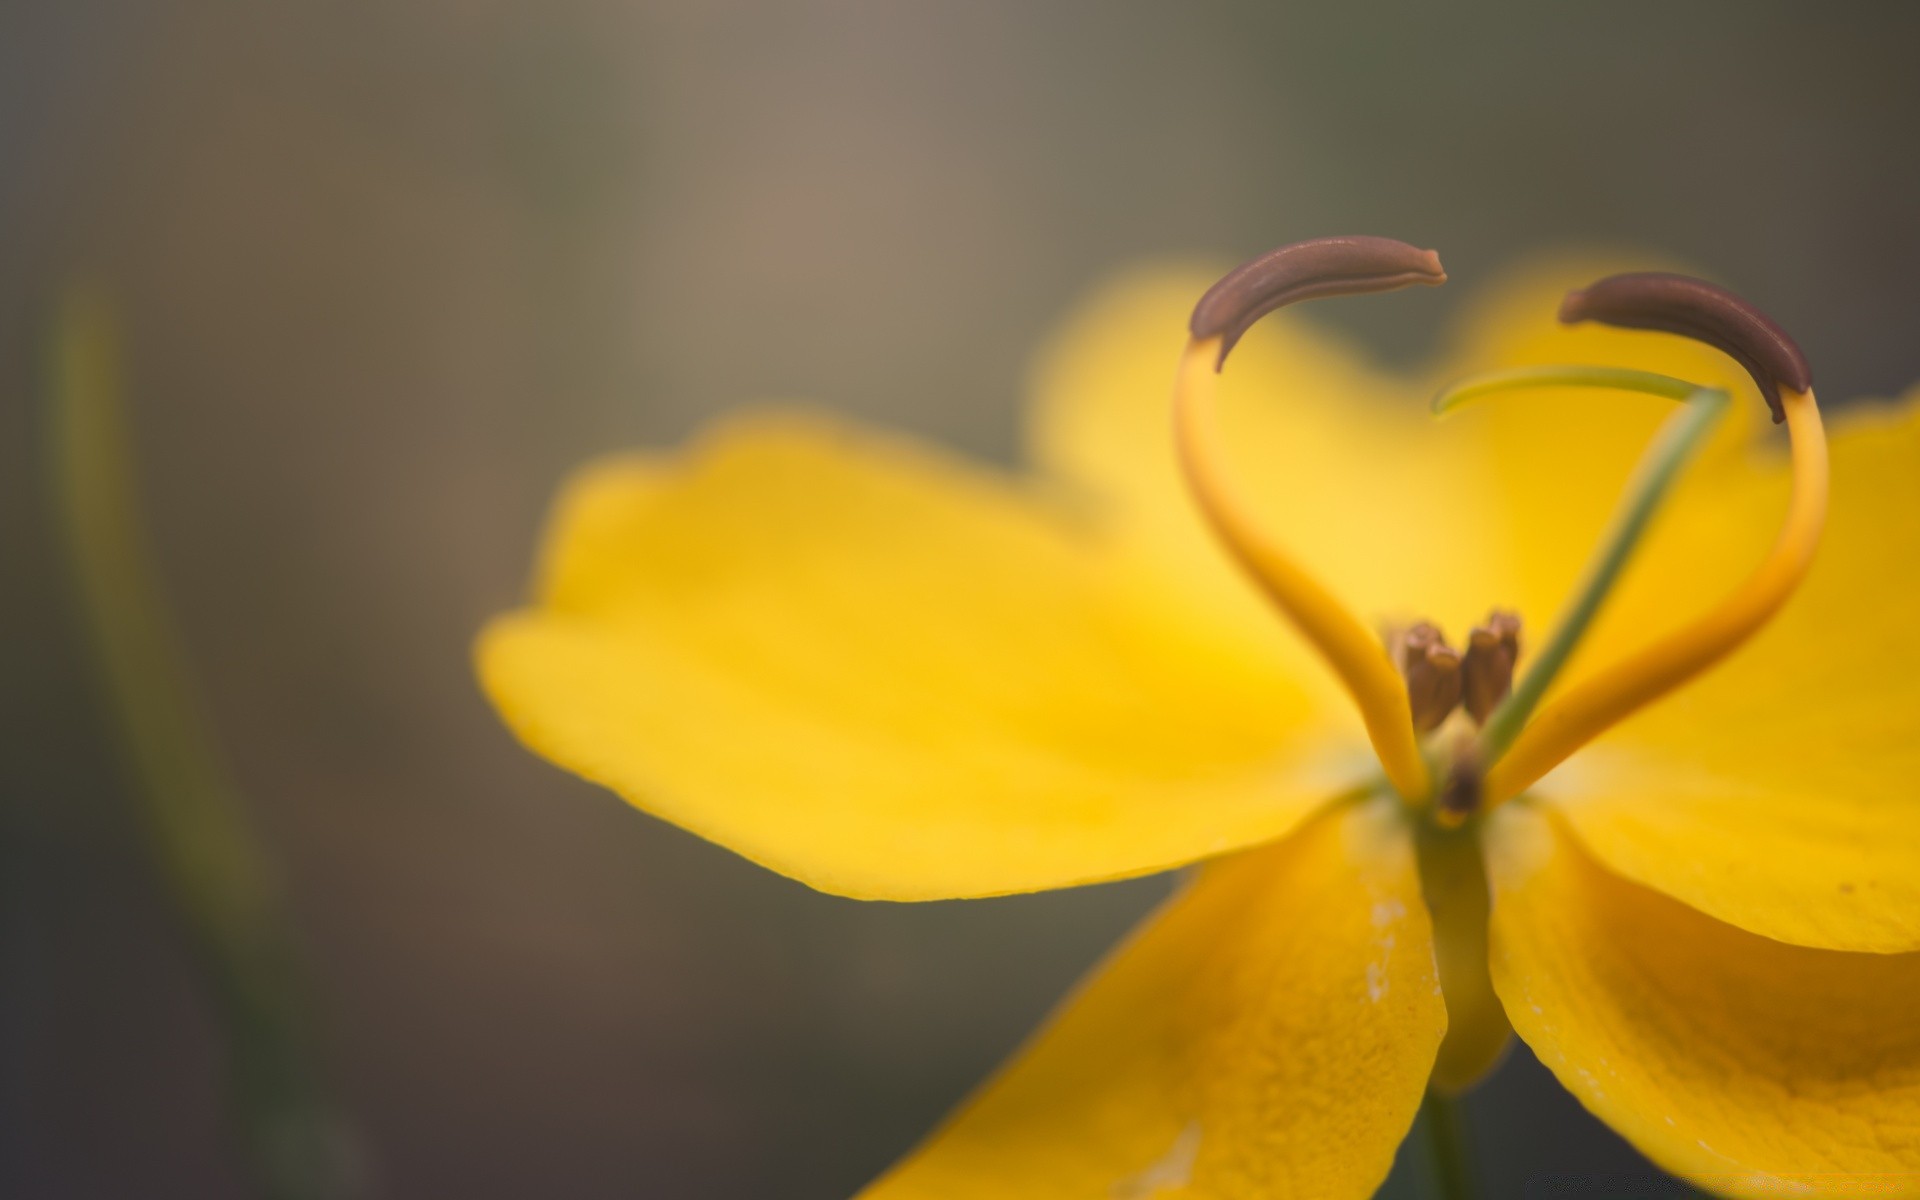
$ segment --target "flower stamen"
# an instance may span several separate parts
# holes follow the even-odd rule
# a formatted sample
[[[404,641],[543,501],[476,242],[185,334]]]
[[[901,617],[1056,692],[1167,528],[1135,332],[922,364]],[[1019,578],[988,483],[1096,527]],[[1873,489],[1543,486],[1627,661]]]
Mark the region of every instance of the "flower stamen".
[[[1567,324],[1591,321],[1622,328],[1676,334],[1716,348],[1741,364],[1753,378],[1777,425],[1787,421],[1784,393],[1812,391],[1810,368],[1795,342],[1763,312],[1728,290],[1689,276],[1662,272],[1636,272],[1610,276],[1584,289],[1569,292],[1562,304],[1558,319]]]
[[[1393,635],[1389,640],[1389,651],[1405,679],[1415,731],[1422,734],[1432,732],[1442,724],[1460,702],[1463,690],[1462,655],[1448,644],[1443,633],[1433,623],[1423,621]]]
[[[1752,306],[1720,288],[1676,275],[1615,276],[1569,296],[1560,313],[1563,321],[1595,320],[1611,325],[1678,333],[1720,348],[1747,368],[1790,437],[1791,492],[1782,528],[1766,558],[1742,584],[1701,617],[1567,691],[1542,710],[1515,738],[1507,755],[1491,767],[1486,780],[1486,802],[1495,805],[1523,791],[1579,748],[1631,713],[1687,682],[1744,643],[1779,611],[1806,575],[1824,527],[1829,485],[1825,435],[1807,365],[1792,341]]]
[[[1226,549],[1323,657],[1357,705],[1386,777],[1404,798],[1419,800],[1429,791],[1428,772],[1419,747],[1407,685],[1371,630],[1301,565],[1261,525],[1229,483],[1213,419],[1217,376],[1235,342],[1262,316],[1288,304],[1312,298],[1391,291],[1417,284],[1435,286],[1446,280],[1436,254],[1385,238],[1345,236],[1284,245],[1231,271],[1203,296],[1190,319],[1191,340],[1180,364],[1173,407],[1175,440],[1181,469],[1199,508]]]
[[[1485,725],[1489,717],[1512,690],[1513,676],[1520,652],[1521,619],[1514,613],[1495,609],[1484,623],[1470,631],[1468,647],[1463,663],[1463,702],[1468,714],[1477,725]]]

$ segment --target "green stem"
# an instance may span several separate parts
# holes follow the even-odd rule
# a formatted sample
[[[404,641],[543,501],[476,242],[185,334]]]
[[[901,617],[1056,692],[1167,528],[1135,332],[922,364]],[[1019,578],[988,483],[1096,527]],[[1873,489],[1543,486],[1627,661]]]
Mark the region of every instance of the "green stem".
[[[1437,1200],[1473,1200],[1478,1195],[1477,1176],[1463,1101],[1429,1089],[1421,1108],[1427,1135],[1434,1190]]]
[[[1634,391],[1683,401],[1683,408],[1663,424],[1634,471],[1609,529],[1548,641],[1537,653],[1525,675],[1490,716],[1480,735],[1482,763],[1491,764],[1509,747],[1566,664],[1599,611],[1682,469],[1702,446],[1728,405],[1728,393],[1669,377],[1624,369],[1589,367],[1524,368],[1484,376],[1445,390],[1434,401],[1435,413],[1448,412],[1468,402],[1502,391],[1539,387],[1592,387]]]
[[[125,752],[156,866],[188,933],[226,1040],[228,1104],[261,1194],[269,1200],[333,1200],[359,1192],[344,1123],[319,1082],[300,960],[288,935],[274,877],[196,701],[192,678],[147,556],[119,394],[115,342],[103,304],[77,292],[64,299],[48,350],[49,458],[53,502],[109,713]]]

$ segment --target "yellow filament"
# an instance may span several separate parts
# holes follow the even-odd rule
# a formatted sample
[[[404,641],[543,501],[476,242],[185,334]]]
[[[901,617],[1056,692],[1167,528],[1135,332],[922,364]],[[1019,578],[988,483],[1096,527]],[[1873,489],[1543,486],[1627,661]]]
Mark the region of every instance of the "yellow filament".
[[[1792,490],[1784,525],[1765,561],[1732,593],[1695,621],[1575,686],[1542,708],[1485,777],[1485,797],[1489,806],[1503,802],[1527,788],[1585,744],[1639,708],[1654,701],[1718,662],[1766,624],[1789,598],[1806,573],[1821,536],[1828,500],[1828,465],[1824,430],[1813,393],[1782,391],[1791,448]]]
[[[1424,800],[1429,790],[1428,772],[1417,742],[1406,684],[1390,660],[1380,639],[1289,555],[1262,528],[1227,481],[1213,416],[1221,338],[1192,339],[1181,361],[1174,404],[1174,432],[1181,468],[1197,503],[1222,543],[1330,666],[1358,706],[1376,754],[1390,783],[1408,800]]]

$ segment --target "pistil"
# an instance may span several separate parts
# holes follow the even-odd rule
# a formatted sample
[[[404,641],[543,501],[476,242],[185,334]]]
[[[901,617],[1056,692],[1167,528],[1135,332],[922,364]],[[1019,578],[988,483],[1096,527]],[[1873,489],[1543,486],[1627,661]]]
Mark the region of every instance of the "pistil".
[[[1829,484],[1825,435],[1806,362],[1793,342],[1770,320],[1739,297],[1705,282],[1671,275],[1639,274],[1610,277],[1568,297],[1560,313],[1562,321],[1593,320],[1617,326],[1682,334],[1722,350],[1746,367],[1790,437],[1792,488],[1784,525],[1766,559],[1738,588],[1701,617],[1564,693],[1516,737],[1507,756],[1491,767],[1486,782],[1487,802],[1497,804],[1525,789],[1579,748],[1637,709],[1651,703],[1721,661],[1772,619],[1805,577],[1824,528]]]
[[[1499,803],[1530,786],[1569,755],[1636,710],[1656,700],[1715,665],[1768,623],[1795,591],[1810,566],[1824,525],[1829,480],[1824,430],[1814,396],[1810,391],[1782,395],[1782,409],[1790,432],[1793,485],[1786,521],[1768,556],[1746,581],[1706,614],[1575,687],[1540,712],[1513,743],[1508,755],[1490,770],[1487,780],[1488,802]]]
[[[1432,404],[1437,415],[1452,412],[1467,403],[1509,391],[1547,387],[1587,387],[1640,392],[1684,401],[1686,406],[1663,425],[1631,477],[1619,510],[1547,642],[1515,688],[1485,717],[1478,752],[1480,761],[1491,764],[1500,758],[1524,727],[1595,618],[1683,467],[1703,444],[1728,403],[1727,393],[1670,377],[1626,369],[1549,366],[1517,369],[1467,381],[1442,392]]]

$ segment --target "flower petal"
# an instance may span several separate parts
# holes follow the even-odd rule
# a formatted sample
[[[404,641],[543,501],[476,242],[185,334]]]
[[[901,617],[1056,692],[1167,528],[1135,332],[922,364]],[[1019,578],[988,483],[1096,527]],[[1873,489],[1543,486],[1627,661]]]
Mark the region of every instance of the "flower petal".
[[[1539,789],[1608,868],[1751,932],[1806,946],[1885,953],[1920,949],[1920,621],[1920,407],[1842,412],[1834,422],[1832,515],[1819,558],[1806,584],[1775,624],[1712,673],[1625,724],[1548,777]],[[1757,561],[1786,489],[1778,463],[1767,463],[1726,478],[1713,497],[1672,515],[1677,527],[1642,567],[1691,609],[1704,604],[1735,573]]]
[[[1414,1117],[1446,1022],[1409,838],[1392,800],[1378,798],[1330,811],[1283,842],[1209,865],[1085,983],[1021,1054],[922,1147],[864,1194],[862,1200],[1013,1200],[1067,1197],[1132,1200],[1366,1197],[1380,1184]]]
[[[1818,1194],[1914,1195],[1920,1188],[1920,1023],[1913,1020],[1913,997],[1920,993],[1920,955],[1869,955],[1791,946],[1736,929],[1602,869],[1550,815],[1525,801],[1504,807],[1490,817],[1488,857],[1492,888],[1491,967],[1494,983],[1520,1036],[1584,1104],[1664,1168],[1718,1194],[1743,1197]]]
[[[807,417],[739,421],[680,462],[621,461],[586,471],[569,488],[548,543],[539,604],[492,623],[476,652],[485,690],[513,729],[533,750],[669,820],[821,889],[859,897],[921,899],[1015,892],[1148,873],[1280,836],[1332,793],[1309,698],[1273,657],[1219,638],[1171,600],[1116,572],[1084,529],[1014,484],[923,450]],[[1342,761],[1341,785],[1359,780],[1363,764]]]

